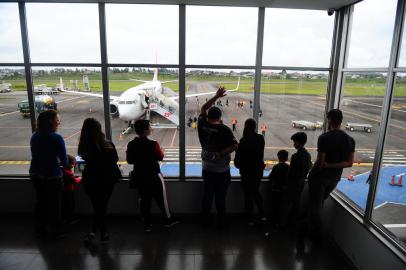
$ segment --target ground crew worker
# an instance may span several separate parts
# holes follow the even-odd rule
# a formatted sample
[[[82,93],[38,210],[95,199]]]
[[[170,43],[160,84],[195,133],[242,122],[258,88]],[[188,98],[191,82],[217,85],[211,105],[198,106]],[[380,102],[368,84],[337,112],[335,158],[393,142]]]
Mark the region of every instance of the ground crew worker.
[[[267,127],[265,123],[264,123],[262,124],[261,125],[260,130],[262,135],[265,137],[266,131],[267,131]]]
[[[234,117],[233,117],[231,122],[232,124],[232,128],[233,132],[237,130],[236,129],[237,119]]]

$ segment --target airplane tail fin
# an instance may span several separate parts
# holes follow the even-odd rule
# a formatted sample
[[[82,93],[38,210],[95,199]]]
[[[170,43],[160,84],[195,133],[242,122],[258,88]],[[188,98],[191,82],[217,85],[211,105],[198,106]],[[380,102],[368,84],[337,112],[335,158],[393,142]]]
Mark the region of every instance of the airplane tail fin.
[[[65,90],[64,89],[64,87],[62,77],[60,77],[60,82],[59,86],[61,91]]]
[[[158,68],[155,68],[154,72],[153,81],[157,81],[158,79]]]

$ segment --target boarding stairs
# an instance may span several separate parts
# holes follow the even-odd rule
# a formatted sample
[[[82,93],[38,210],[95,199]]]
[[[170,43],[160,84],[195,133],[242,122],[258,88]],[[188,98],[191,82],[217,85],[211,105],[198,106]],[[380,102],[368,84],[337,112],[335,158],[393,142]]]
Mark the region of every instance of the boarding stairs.
[[[179,117],[176,108],[169,106],[165,105],[162,101],[162,99],[152,97],[150,100],[148,108],[151,111],[153,111],[164,117],[173,123],[177,126],[179,126]]]

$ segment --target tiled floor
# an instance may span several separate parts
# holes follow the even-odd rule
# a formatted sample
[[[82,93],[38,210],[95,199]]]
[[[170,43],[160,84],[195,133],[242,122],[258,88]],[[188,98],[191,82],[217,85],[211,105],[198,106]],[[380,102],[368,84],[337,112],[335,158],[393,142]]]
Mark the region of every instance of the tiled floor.
[[[271,231],[270,237],[264,237],[264,228],[250,227],[238,218],[233,218],[228,231],[218,231],[213,228],[202,228],[199,223],[190,218],[183,219],[181,223],[170,230],[165,230],[159,222],[154,223],[152,233],[148,234],[143,233],[140,221],[130,217],[111,217],[109,221],[111,240],[108,245],[101,245],[98,240],[94,241],[94,245],[85,246],[82,241],[83,237],[88,231],[90,225],[88,218],[84,218],[80,223],[72,227],[71,231],[65,239],[53,241],[38,240],[34,235],[30,218],[12,217],[0,219],[0,270],[70,269],[74,270],[89,269],[107,270],[124,269],[169,269],[180,270],[193,269],[222,270],[231,269],[235,270],[268,269],[288,270],[292,269],[309,270],[324,269],[333,270],[338,269],[343,270],[352,269],[341,256],[339,251],[327,244],[322,248],[312,248],[307,245],[305,255],[301,256],[296,255],[294,234],[287,231],[283,232]]]

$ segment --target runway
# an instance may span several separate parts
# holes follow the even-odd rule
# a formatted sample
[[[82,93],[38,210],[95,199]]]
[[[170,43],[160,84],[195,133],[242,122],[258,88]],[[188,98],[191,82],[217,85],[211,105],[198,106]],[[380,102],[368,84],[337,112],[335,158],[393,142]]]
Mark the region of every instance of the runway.
[[[293,128],[291,124],[292,120],[322,121],[324,112],[325,100],[324,96],[304,95],[261,94],[261,104],[262,115],[258,125],[266,124],[268,129],[265,135],[266,146],[265,151],[265,158],[271,166],[275,161],[277,151],[281,149],[287,149],[291,155],[294,151],[290,138],[292,134],[302,130]],[[18,102],[28,99],[25,92],[0,93],[0,171],[4,174],[27,174],[30,157],[29,142],[31,134],[30,119],[22,117],[17,108]],[[371,169],[378,137],[382,101],[382,97],[344,97],[341,107],[344,113],[344,123],[351,122],[369,124],[373,127],[371,133],[361,132],[349,132],[356,142],[356,166],[345,172],[358,174]],[[71,155],[76,155],[78,141],[83,120],[89,117],[94,117],[104,124],[103,103],[102,98],[85,96],[77,96],[67,93],[62,93],[53,96],[57,102],[62,122],[59,131],[65,139],[68,151]],[[394,100],[395,109],[393,111],[385,149],[384,164],[406,164],[405,129],[406,101],[403,97]],[[231,119],[235,117],[238,122],[234,134],[238,141],[242,134],[244,121],[253,115],[253,110],[250,106],[250,100],[253,101],[253,93],[246,93],[232,92],[222,99],[223,123],[231,127]],[[179,131],[175,128],[168,129],[158,128],[153,131],[152,138],[158,141],[164,149],[165,153],[164,163],[176,167],[179,159]],[[125,163],[125,151],[128,143],[135,135],[130,133],[120,138],[120,133],[128,124],[117,118],[112,118],[112,137],[118,151],[121,165],[125,173],[131,168]],[[200,146],[197,134],[197,130],[186,126],[186,164],[200,164]],[[205,96],[187,98],[186,109],[186,121],[191,117],[198,116],[201,107],[206,100]],[[215,83],[198,82],[189,84],[187,95],[204,92],[215,91],[217,86]],[[318,129],[314,131],[305,131],[308,136],[308,142],[306,146],[314,160],[316,155],[317,139],[322,131]],[[151,121],[163,124],[168,123],[168,119],[152,114]],[[238,100],[244,102],[244,107],[237,107]],[[177,170],[170,169],[176,174]],[[121,93],[114,92],[114,96]]]

